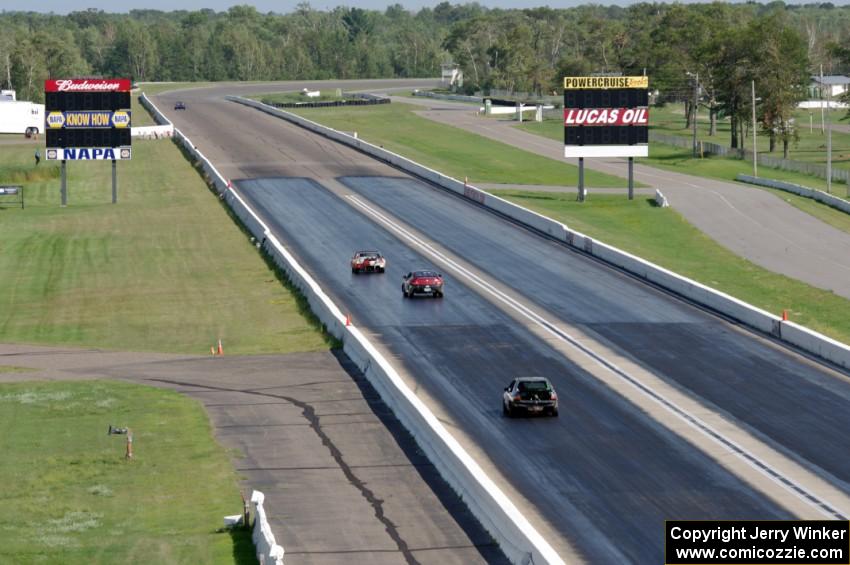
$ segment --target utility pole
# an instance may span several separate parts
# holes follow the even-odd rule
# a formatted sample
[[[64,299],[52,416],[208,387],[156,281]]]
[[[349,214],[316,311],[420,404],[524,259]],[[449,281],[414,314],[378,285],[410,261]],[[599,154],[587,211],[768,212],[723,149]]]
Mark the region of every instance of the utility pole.
[[[698,72],[694,74],[694,79],[695,83],[694,88],[693,113],[693,151],[694,157],[698,157],[697,142],[697,117],[698,105],[699,83],[699,77]]]
[[[757,152],[756,107],[756,100],[755,93],[754,80],[752,80],[752,107],[753,149],[753,176],[757,178]]]
[[[820,131],[822,135],[824,131],[823,122],[824,124],[823,115],[823,64],[821,64],[820,69]]]
[[[827,108],[826,113],[827,117],[826,121],[827,137],[827,161],[826,165],[827,187],[827,192],[831,193],[832,162],[831,155],[832,144],[831,139],[831,121],[830,117],[831,93],[831,87],[827,87]]]

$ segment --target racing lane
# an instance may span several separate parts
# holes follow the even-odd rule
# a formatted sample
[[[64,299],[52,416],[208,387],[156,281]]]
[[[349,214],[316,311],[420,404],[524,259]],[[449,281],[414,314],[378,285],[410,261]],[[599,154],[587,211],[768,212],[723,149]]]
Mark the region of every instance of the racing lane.
[[[403,299],[400,288],[402,274],[413,268],[432,267],[432,263],[313,180],[300,178],[274,178],[237,181],[237,186],[336,301],[351,311],[353,320],[393,354],[391,358],[415,378],[416,392],[437,402],[437,416],[472,439],[481,452],[473,455],[488,458],[514,489],[526,499],[561,538],[548,540],[565,556],[572,550],[589,563],[633,562],[642,563],[662,562],[663,520],[681,518],[719,519],[723,518],[784,519],[791,515],[740,480],[699,450],[660,425],[456,279],[446,276],[446,298]],[[499,395],[503,386],[516,374],[549,375],[562,398],[561,417],[508,420],[500,415]],[[387,274],[353,275],[347,265],[352,250],[359,248],[378,248],[389,258]],[[386,183],[408,182],[402,179],[384,179]]]
[[[836,374],[702,311],[685,304],[584,257],[559,244],[542,242],[541,238],[447,192],[412,179],[353,177],[340,180],[347,186],[414,227],[431,235],[437,242],[529,298],[561,320],[577,325],[618,346],[658,375],[708,401],[790,453],[795,454],[832,476],[833,482],[846,491],[850,483],[850,457],[836,457],[836,453],[850,453],[850,383]]]

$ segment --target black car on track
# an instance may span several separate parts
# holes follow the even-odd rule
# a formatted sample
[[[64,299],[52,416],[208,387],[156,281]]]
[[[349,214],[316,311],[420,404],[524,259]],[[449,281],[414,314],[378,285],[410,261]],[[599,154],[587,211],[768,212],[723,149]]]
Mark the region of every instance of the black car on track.
[[[186,107],[185,103],[181,101],[177,101],[174,106],[174,110],[184,110],[187,108]]]
[[[544,413],[553,416],[558,416],[559,411],[558,398],[556,393],[550,382],[545,377],[520,377],[514,379],[504,390],[502,400],[502,409],[505,416],[511,417],[521,412],[528,414],[537,413]]]

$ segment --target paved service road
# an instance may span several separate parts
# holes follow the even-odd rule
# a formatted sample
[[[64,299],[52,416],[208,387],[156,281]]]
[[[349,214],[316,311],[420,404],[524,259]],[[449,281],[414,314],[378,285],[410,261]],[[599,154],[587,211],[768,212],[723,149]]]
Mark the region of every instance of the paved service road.
[[[247,497],[253,488],[264,492],[269,519],[277,540],[285,547],[287,565],[323,565],[347,563],[394,565],[407,563],[454,564],[482,563],[507,564],[504,555],[418,449],[414,442],[358,370],[344,357],[325,352],[287,355],[206,357],[110,352],[0,344],[0,363],[31,368],[38,371],[0,374],[0,381],[114,378],[177,390],[204,403],[219,442],[241,455],[233,459]],[[241,512],[237,496],[232,514]],[[137,445],[137,452],[143,457],[145,445]]]
[[[176,123],[261,211],[274,230],[333,297],[400,367],[404,378],[566,559],[590,562],[660,562],[664,519],[824,517],[847,514],[849,466],[841,456],[850,441],[839,433],[848,423],[850,388],[847,379],[548,240],[544,240],[469,203],[406,176],[359,153],[254,110],[217,99],[213,92],[191,102],[196,111],[173,114]],[[543,374],[553,379],[563,401],[560,419],[510,420],[500,417],[500,389],[516,374]],[[436,267],[448,276],[445,299],[403,300],[400,274],[417,267]],[[390,258],[385,275],[354,276],[346,260],[357,247],[378,247]],[[159,96],[165,108],[173,97]]]
[[[696,227],[737,254],[765,268],[850,298],[850,234],[829,225],[785,202],[775,194],[742,184],[719,181],[670,172],[640,164],[637,159],[634,169],[635,179],[651,187],[661,189],[674,208]],[[399,102],[416,104],[427,107],[418,113],[427,118],[555,159],[563,160],[563,143],[520,130],[509,120],[477,117],[474,107],[465,104],[422,98],[393,98]],[[627,162],[622,159],[584,159],[588,168],[623,177],[627,176]]]

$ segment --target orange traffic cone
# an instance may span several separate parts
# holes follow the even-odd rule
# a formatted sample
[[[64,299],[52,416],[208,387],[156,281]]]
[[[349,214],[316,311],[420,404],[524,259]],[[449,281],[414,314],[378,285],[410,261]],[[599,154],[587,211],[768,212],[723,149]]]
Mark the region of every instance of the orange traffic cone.
[[[127,435],[126,449],[125,458],[128,459],[134,459],[133,452],[133,446],[132,448],[133,443],[132,430],[128,428]]]
[[[219,355],[223,355],[223,352],[222,343],[220,339],[218,341],[218,345],[217,354]]]
[[[783,309],[782,314],[782,320],[784,321],[788,321],[788,317],[787,310]]]
[[[346,315],[345,326],[350,326],[351,324],[351,318],[350,313]]]

